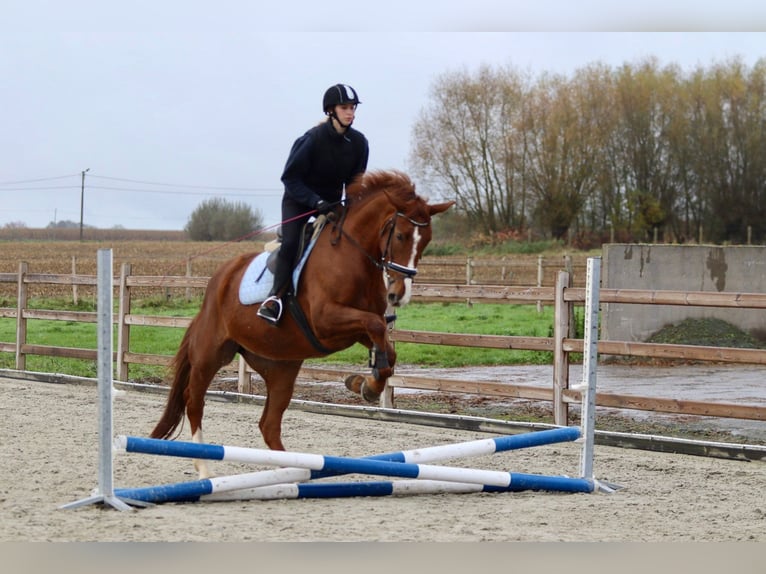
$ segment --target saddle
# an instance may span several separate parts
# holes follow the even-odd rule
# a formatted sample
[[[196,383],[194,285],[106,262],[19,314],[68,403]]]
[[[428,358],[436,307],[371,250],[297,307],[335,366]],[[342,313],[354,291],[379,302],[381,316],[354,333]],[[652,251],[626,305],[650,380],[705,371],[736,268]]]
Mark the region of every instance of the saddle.
[[[293,261],[293,269],[301,260],[308,247],[325,226],[327,219],[327,215],[319,215],[314,219],[306,222],[300,236],[300,242],[295,261]],[[266,262],[266,268],[273,274],[276,268],[276,261],[281,244],[282,236],[280,227],[277,231],[277,238],[269,242],[264,246],[264,250],[270,253]]]

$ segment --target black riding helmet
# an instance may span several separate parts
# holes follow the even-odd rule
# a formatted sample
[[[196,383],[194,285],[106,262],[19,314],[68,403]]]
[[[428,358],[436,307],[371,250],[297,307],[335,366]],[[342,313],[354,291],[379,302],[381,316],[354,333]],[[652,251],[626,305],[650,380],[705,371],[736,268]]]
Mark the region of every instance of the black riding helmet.
[[[352,103],[356,105],[361,103],[356,92],[351,86],[344,84],[336,84],[327,89],[323,98],[323,109],[326,114],[330,113],[334,106]]]

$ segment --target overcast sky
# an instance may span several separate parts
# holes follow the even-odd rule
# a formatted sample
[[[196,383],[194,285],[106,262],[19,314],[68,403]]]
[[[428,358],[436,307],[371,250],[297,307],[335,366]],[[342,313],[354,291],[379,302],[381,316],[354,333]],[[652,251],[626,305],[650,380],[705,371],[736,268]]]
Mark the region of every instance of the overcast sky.
[[[509,65],[536,74],[546,71],[567,74],[594,61],[616,66],[656,56],[662,65],[676,63],[686,70],[739,56],[750,66],[766,55],[766,1],[728,1],[705,7],[700,1],[646,1],[630,6],[604,1],[551,1],[478,0],[390,1],[331,4],[306,0],[271,3],[241,0],[161,0],[118,2],[103,0],[4,0],[0,22],[0,227],[15,221],[37,228],[59,220],[80,221],[82,173],[86,168],[83,223],[101,228],[182,229],[195,207],[215,195],[246,203],[262,213],[266,228],[278,224],[282,168],[293,140],[322,119],[321,101],[324,89],[337,82],[352,84],[362,99],[354,125],[370,139],[370,168],[407,169],[413,122],[427,104],[433,80],[448,72]]]

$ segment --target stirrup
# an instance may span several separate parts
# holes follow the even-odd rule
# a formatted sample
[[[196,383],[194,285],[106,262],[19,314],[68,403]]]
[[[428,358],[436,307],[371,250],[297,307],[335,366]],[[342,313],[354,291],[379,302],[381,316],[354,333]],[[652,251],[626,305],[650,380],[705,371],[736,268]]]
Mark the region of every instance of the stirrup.
[[[281,317],[283,308],[281,299],[276,296],[271,296],[262,302],[257,312],[257,315],[273,324],[277,324]],[[276,307],[276,315],[273,308],[273,307],[270,303],[273,303]]]

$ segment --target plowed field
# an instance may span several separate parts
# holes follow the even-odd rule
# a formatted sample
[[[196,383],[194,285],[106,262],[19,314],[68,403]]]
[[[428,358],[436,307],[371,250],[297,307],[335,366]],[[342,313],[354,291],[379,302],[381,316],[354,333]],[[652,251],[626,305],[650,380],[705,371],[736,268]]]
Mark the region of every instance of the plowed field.
[[[115,276],[119,275],[123,263],[130,263],[132,275],[161,276],[183,276],[187,274],[187,263],[193,276],[208,277],[226,260],[241,254],[263,250],[263,242],[232,242],[150,241],[115,241],[93,242],[65,241],[30,241],[26,242],[4,242],[0,244],[3,256],[0,260],[0,273],[17,273],[20,262],[28,263],[28,273],[96,275],[97,268],[97,253],[99,249],[112,249],[113,267]],[[59,296],[72,288],[62,285],[35,286],[34,296]],[[0,296],[15,296],[15,283],[0,283]],[[88,288],[82,287],[83,292],[87,292]]]

